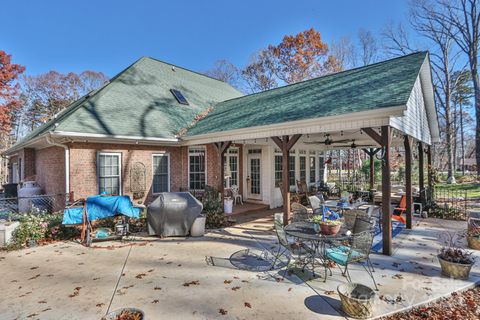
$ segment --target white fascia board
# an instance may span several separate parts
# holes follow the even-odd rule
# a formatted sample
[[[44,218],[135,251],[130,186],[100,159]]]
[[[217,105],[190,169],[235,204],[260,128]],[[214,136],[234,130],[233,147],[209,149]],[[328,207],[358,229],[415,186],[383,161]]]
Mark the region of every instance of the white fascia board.
[[[294,121],[276,124],[238,129],[228,131],[216,132],[200,135],[182,137],[185,145],[191,145],[224,141],[232,141],[265,138],[276,136],[299,134],[306,134],[334,132],[359,129],[367,127],[377,127],[390,124],[390,117],[395,116],[402,116],[407,106],[401,105],[402,106],[387,107],[379,109],[325,117]]]

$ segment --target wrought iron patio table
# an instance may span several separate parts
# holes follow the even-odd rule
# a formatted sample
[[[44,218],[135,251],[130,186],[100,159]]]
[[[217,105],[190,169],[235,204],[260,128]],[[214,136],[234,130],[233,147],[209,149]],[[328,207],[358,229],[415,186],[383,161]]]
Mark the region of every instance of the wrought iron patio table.
[[[325,281],[327,276],[328,264],[325,257],[325,248],[328,243],[346,241],[351,237],[347,234],[348,228],[343,224],[339,232],[335,235],[326,235],[322,234],[315,228],[315,224],[311,222],[303,221],[301,222],[295,222],[290,224],[285,227],[285,233],[290,236],[298,239],[302,241],[311,243],[314,253],[310,258],[311,259],[313,268],[316,257],[320,259],[325,269]],[[311,271],[315,274],[314,270]]]

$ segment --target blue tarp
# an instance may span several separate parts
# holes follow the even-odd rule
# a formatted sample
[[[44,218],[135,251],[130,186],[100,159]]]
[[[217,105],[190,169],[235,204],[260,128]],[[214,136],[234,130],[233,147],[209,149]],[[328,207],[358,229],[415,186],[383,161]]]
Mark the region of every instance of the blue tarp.
[[[139,218],[140,208],[134,208],[130,199],[128,196],[105,196],[97,195],[86,198],[86,206],[88,217],[90,221],[114,216],[120,214],[133,218]],[[65,209],[62,224],[78,224],[82,223],[83,207],[79,207],[77,208],[73,208]]]

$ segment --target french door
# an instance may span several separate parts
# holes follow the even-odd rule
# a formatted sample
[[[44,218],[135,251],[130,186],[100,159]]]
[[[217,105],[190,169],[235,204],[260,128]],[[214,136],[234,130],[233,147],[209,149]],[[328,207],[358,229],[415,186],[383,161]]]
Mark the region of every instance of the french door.
[[[259,200],[263,199],[262,198],[261,193],[261,153],[248,153],[247,177],[247,194],[248,198]]]

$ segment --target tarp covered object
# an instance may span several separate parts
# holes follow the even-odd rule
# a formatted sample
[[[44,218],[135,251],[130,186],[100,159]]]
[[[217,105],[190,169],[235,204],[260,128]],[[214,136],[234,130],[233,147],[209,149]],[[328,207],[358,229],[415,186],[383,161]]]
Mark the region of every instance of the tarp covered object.
[[[182,192],[170,193],[166,192],[161,194],[147,207],[147,218],[149,233],[150,235],[169,236],[185,236],[189,233],[194,221],[201,213],[203,209],[203,204],[199,201],[188,192]]]
[[[98,195],[89,197],[86,200],[86,206],[88,217],[90,221],[114,216],[120,214],[133,218],[139,218],[140,210],[139,208],[134,208],[130,199],[128,196],[104,196]],[[83,207],[77,207],[73,208],[65,208],[62,224],[78,224],[82,223],[83,211]]]

